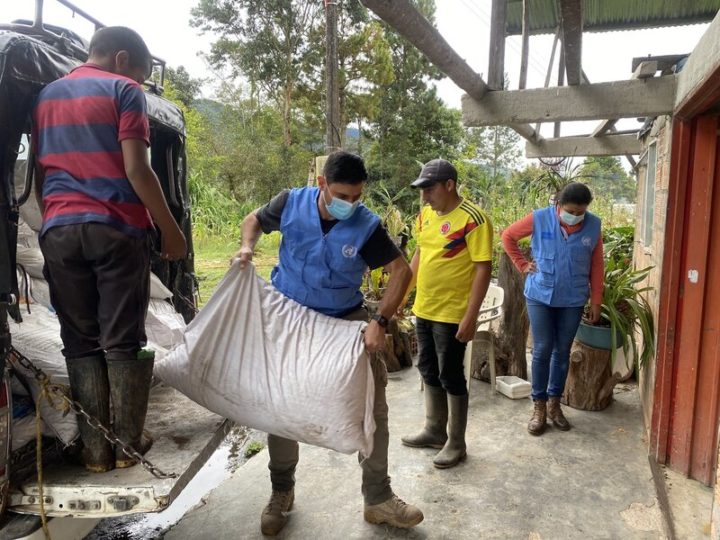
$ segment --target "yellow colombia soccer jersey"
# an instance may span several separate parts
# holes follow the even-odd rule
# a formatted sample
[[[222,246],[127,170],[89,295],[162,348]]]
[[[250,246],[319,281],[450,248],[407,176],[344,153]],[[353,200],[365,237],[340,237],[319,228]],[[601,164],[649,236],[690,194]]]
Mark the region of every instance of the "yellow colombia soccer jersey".
[[[451,323],[460,323],[468,304],[471,287],[475,272],[474,262],[490,261],[492,257],[492,225],[486,214],[476,205],[464,199],[457,208],[445,215],[440,216],[429,206],[424,206],[416,222],[416,233],[417,245],[420,250],[420,261],[417,282],[416,298],[413,311],[417,317],[433,321]]]

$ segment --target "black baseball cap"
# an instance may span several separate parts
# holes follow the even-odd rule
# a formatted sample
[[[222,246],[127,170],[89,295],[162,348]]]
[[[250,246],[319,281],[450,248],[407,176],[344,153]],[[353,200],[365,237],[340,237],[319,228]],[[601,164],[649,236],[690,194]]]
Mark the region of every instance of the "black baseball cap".
[[[430,187],[434,183],[442,181],[451,180],[457,181],[457,170],[449,161],[437,158],[427,162],[423,167],[418,177],[411,185],[410,187],[422,189]]]

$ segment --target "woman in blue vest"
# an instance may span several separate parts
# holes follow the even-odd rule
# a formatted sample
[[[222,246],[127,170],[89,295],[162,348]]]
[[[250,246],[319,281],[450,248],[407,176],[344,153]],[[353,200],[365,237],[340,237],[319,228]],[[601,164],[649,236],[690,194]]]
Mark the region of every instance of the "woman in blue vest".
[[[527,430],[533,435],[540,435],[544,432],[547,418],[562,431],[570,430],[570,425],[560,408],[560,399],[563,393],[568,370],[570,350],[586,304],[590,298],[588,320],[593,323],[600,319],[604,271],[601,220],[586,210],[592,200],[592,194],[586,185],[578,182],[569,184],[560,192],[557,204],[535,211],[507,228],[502,235],[504,248],[518,269],[527,275],[524,291],[533,339],[532,370],[532,398],[534,402],[534,411]],[[532,261],[527,260],[518,245],[518,240],[531,236]]]

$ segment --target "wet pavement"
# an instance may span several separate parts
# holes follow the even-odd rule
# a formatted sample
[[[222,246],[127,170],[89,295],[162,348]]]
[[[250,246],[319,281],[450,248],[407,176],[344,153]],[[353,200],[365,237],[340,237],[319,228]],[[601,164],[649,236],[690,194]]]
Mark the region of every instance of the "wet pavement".
[[[432,465],[433,451],[403,447],[399,436],[416,431],[424,421],[423,399],[416,370],[407,370],[391,375],[388,390],[390,408],[390,472],[396,494],[424,510],[426,520],[410,532],[363,522],[359,467],[356,458],[319,448],[302,445],[297,475],[296,498],[289,522],[278,538],[317,539],[415,538],[490,539],[655,539],[664,537],[662,516],[659,509],[648,460],[637,390],[631,383],[616,386],[614,402],[603,412],[586,412],[565,408],[573,429],[566,433],[550,427],[542,437],[530,437],[525,428],[533,407],[529,399],[511,400],[500,394],[492,395],[488,384],[473,379],[470,402],[467,461],[450,470],[436,470]],[[259,530],[260,514],[270,494],[267,452],[263,451],[243,465],[164,535],[167,540],[210,538],[218,540],[263,538]]]
[[[225,440],[172,504],[164,512],[153,514],[140,514],[102,520],[84,540],[146,540],[163,538],[168,529],[174,525],[189,511],[202,502],[204,496],[230,478],[247,460],[246,453],[249,446],[262,435],[245,428],[236,427],[232,429]]]

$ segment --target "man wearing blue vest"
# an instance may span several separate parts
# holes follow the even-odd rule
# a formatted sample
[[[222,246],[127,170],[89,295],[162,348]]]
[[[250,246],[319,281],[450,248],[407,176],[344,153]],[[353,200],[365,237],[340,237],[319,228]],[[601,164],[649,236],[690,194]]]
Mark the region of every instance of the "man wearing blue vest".
[[[337,152],[329,155],[317,186],[282,191],[264,207],[249,214],[242,224],[242,247],[235,257],[243,267],[252,259],[255,246],[261,234],[279,230],[282,234],[278,264],[272,272],[272,283],[282,293],[301,304],[329,316],[351,320],[368,320],[360,288],[366,268],[385,267],[390,275],[386,291],[376,314],[365,330],[364,339],[368,353],[378,352],[385,347],[385,328],[401,301],[412,275],[409,265],[380,222],[380,218],[359,202],[368,176],[361,157],[345,152]],[[402,528],[410,528],[423,521],[423,513],[417,508],[405,503],[392,492],[388,471],[388,410],[385,392],[387,381],[386,367],[381,359],[371,353],[371,364],[375,381],[374,417],[376,425],[372,455],[360,457],[365,521],[376,524],[387,524]],[[285,525],[294,501],[295,470],[298,460],[298,442],[268,434],[272,495],[261,516],[261,530],[264,535],[277,535]]]

